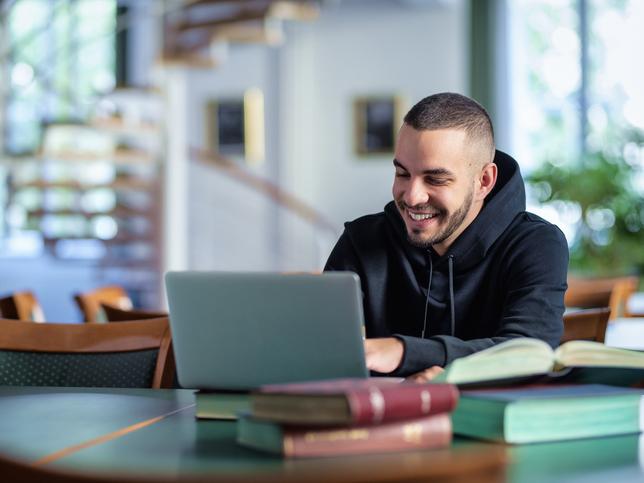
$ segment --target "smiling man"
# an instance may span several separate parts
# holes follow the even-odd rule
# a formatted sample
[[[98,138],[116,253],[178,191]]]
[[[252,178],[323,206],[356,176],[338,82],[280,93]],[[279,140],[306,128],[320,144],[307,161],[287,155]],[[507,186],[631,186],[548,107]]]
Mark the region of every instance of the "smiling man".
[[[367,365],[374,372],[406,376],[424,371],[430,377],[451,361],[514,337],[535,337],[556,347],[562,334],[563,297],[566,289],[568,251],[565,238],[557,227],[526,211],[524,186],[517,162],[505,153],[495,150],[492,124],[486,111],[476,102],[459,94],[443,93],[424,98],[408,112],[398,135],[394,161],[393,199],[381,213],[362,217],[347,224],[326,265],[325,270],[349,270],[359,274],[362,286],[367,338],[365,342]]]

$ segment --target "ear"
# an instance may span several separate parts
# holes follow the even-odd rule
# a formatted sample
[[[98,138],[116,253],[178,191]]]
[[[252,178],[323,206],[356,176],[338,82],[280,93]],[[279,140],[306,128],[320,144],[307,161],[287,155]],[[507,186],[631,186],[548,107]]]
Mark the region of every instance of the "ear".
[[[497,180],[498,168],[496,164],[492,162],[485,165],[481,171],[480,171],[476,181],[476,196],[478,200],[482,200],[491,192],[495,185]]]

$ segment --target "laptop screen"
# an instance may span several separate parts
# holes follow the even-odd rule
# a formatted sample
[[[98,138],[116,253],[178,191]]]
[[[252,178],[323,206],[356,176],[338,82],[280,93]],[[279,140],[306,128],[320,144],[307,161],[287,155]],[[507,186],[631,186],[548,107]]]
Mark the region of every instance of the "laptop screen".
[[[166,273],[165,280],[179,384],[186,388],[242,390],[252,389],[264,384],[347,377],[367,377],[362,337],[363,313],[359,277],[350,271],[319,274],[294,274],[231,272],[205,272],[183,271]]]

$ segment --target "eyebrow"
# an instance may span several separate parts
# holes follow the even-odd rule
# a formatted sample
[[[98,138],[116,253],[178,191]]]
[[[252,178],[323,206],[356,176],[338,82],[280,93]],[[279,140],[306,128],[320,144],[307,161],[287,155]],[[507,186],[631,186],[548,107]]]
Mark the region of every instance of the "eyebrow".
[[[440,176],[449,177],[453,177],[454,175],[452,172],[445,168],[433,168],[435,169],[430,169],[422,171],[422,175]],[[393,165],[408,172],[407,168],[405,168],[397,159],[393,159]]]

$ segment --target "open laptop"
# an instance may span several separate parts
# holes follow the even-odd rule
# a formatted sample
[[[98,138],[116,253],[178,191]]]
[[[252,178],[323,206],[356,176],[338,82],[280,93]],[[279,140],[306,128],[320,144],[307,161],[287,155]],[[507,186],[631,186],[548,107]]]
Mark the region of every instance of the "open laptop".
[[[319,274],[296,274],[176,271],[166,273],[165,280],[179,384],[184,388],[246,390],[266,384],[345,377],[367,377],[362,336],[363,313],[359,279],[355,273],[339,272]]]

